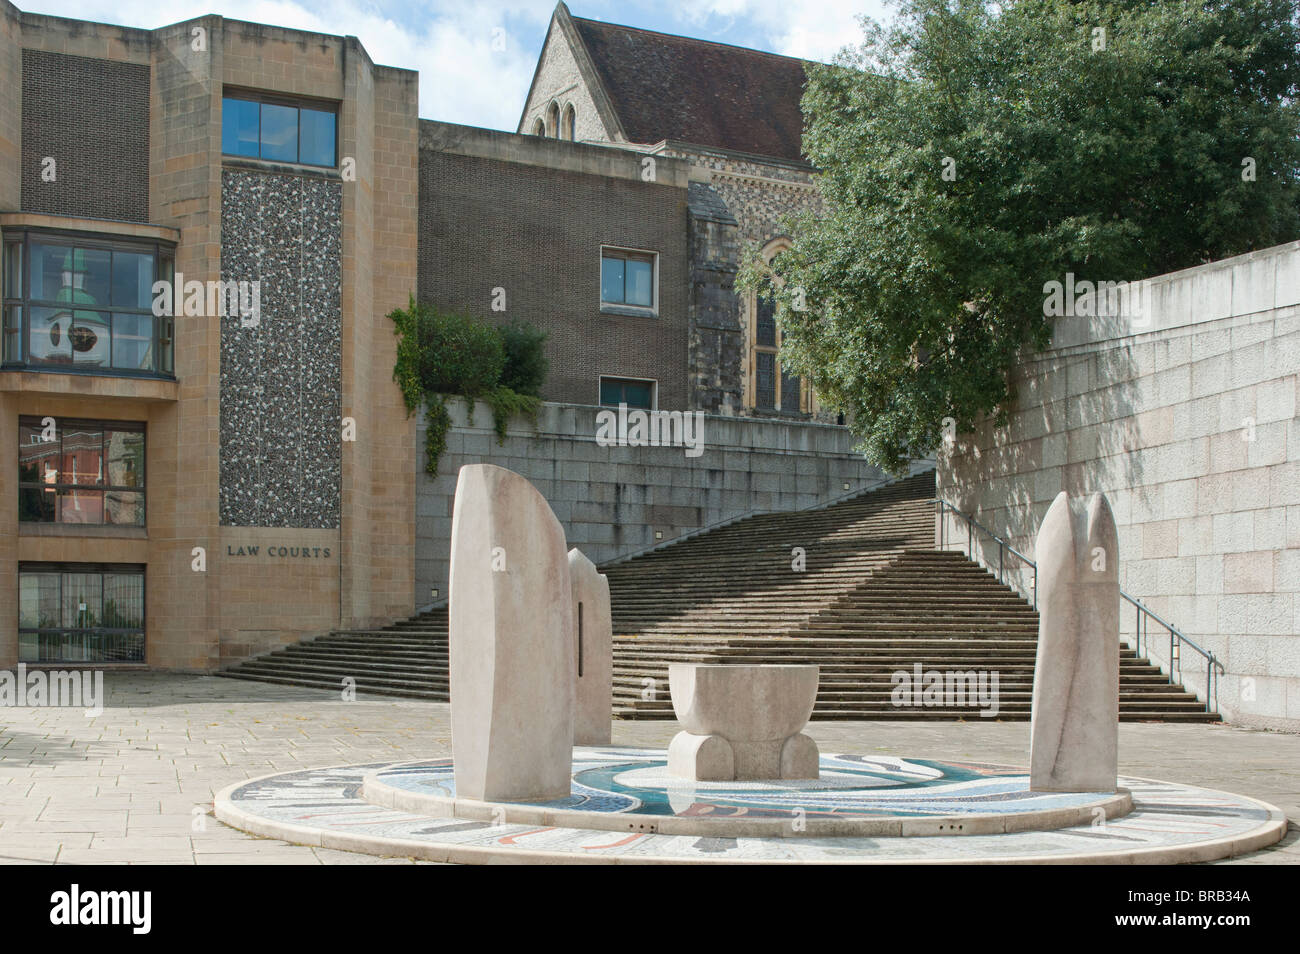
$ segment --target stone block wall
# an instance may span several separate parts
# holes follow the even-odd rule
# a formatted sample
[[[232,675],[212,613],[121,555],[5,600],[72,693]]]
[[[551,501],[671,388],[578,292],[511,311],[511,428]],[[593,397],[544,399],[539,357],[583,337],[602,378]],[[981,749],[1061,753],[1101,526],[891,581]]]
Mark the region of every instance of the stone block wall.
[[[1048,506],[1057,492],[1108,494],[1120,529],[1121,586],[1219,657],[1227,667],[1218,692],[1222,712],[1233,721],[1295,730],[1300,723],[1300,394],[1300,243],[1292,243],[1153,279],[1140,317],[1059,318],[1051,349],[1027,361],[1015,376],[1020,398],[1007,427],[961,435],[938,468],[939,494],[1033,557],[1033,537]],[[1184,647],[1180,665],[1184,683],[1203,693],[1206,676],[1202,658]],[[1168,668],[1168,638],[1150,640],[1150,655]],[[1128,634],[1134,629],[1135,610],[1126,604],[1120,619]],[[964,550],[967,530],[951,520],[950,535]],[[1032,577],[1022,572],[1017,580],[1027,593]],[[996,566],[996,546],[984,556]]]
[[[416,491],[416,601],[424,607],[445,600],[453,499],[459,467],[472,463],[494,463],[527,477],[548,500],[565,530],[569,545],[579,547],[597,565],[670,541],[683,534],[754,511],[787,511],[812,507],[886,481],[885,475],[852,449],[853,439],[847,428],[810,423],[704,415],[702,454],[689,458],[682,447],[601,446],[595,441],[598,407],[555,403],[543,404],[536,428],[521,420],[512,421],[504,444],[498,445],[489,410],[479,401],[471,419],[462,400],[448,401],[453,423],[436,478],[420,471]],[[416,434],[417,457],[423,462],[425,430],[421,413]]]

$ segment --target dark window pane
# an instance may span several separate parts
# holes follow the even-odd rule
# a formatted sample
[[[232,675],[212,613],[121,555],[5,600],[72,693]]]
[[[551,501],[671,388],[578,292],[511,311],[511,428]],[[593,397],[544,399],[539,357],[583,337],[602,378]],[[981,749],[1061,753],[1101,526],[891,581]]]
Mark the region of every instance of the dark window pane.
[[[605,302],[618,303],[624,303],[624,260],[620,258],[604,257],[602,261],[601,282],[601,300]]]
[[[115,314],[113,320],[112,365],[116,369],[147,371],[153,369],[152,360],[153,329],[154,319],[151,315]]]
[[[45,307],[31,308],[29,352],[29,363],[40,365],[72,365],[72,344],[68,332],[72,322],[72,313],[65,309]]]
[[[143,432],[131,431],[105,430],[104,445],[108,471],[108,485],[118,487],[144,488],[145,441]]]
[[[796,412],[800,411],[800,403],[801,379],[797,376],[788,375],[782,371],[781,378],[781,409],[785,411]]]
[[[61,625],[65,627],[86,628],[101,626],[103,576],[97,572],[64,572],[62,576],[62,591],[61,600],[63,621]]]
[[[22,308],[16,304],[3,307],[3,361],[23,361],[21,328],[22,320]]]
[[[68,332],[71,343],[73,362],[76,366],[98,367],[105,368],[110,366],[111,339],[110,328],[110,315],[106,312],[98,312],[78,310],[73,313],[73,319]]]
[[[56,513],[56,495],[54,490],[48,489],[27,487],[19,489],[19,520],[25,522],[49,523],[55,521]]]
[[[142,628],[144,616],[144,577],[137,573],[105,573],[103,580],[103,595],[104,619],[103,626],[117,629]]]
[[[103,483],[103,432],[98,428],[75,426],[64,429],[62,436],[62,449],[60,483],[84,486],[97,486]]]
[[[58,511],[57,522],[67,524],[103,524],[103,492],[95,490],[66,489],[58,492]]]
[[[653,385],[648,382],[626,382],[624,389],[624,401],[629,407],[649,409],[653,406]]]
[[[262,103],[261,108],[261,158],[278,161],[297,162],[298,134],[298,109],[294,107]]]
[[[19,426],[19,478],[21,482],[52,484],[57,482],[61,451],[61,445],[56,431],[53,440],[43,441],[44,429],[41,425],[24,423]]]
[[[775,354],[770,352],[756,352],[756,406],[761,409],[775,409]]]
[[[253,101],[225,98],[223,104],[222,150],[224,154],[255,157],[259,155],[259,142],[258,127],[259,105]]]
[[[601,404],[612,406],[626,404],[632,408],[650,409],[653,405],[653,382],[621,379],[603,378],[600,385]]]
[[[336,165],[335,154],[335,113],[304,108],[300,112],[300,154],[299,161],[303,163],[324,166],[332,166]]]
[[[29,573],[20,573],[19,614],[19,628],[55,628],[61,625],[60,600],[60,574],[53,572]]]
[[[67,247],[32,241],[30,244],[31,254],[30,298],[34,300],[54,302],[62,300],[60,294],[64,286],[65,260],[71,250]]]
[[[4,247],[3,298],[22,298],[22,259],[24,245],[20,242],[9,242]]]
[[[652,262],[638,259],[628,259],[626,263],[626,303],[643,307],[651,307],[653,303],[653,295]]]
[[[64,287],[69,297],[62,299],[80,305],[108,305],[111,299],[112,274],[111,269],[111,252],[106,249],[83,249],[77,248],[65,260],[65,267],[71,261],[72,275],[72,287],[70,291]]]
[[[757,299],[756,318],[756,345],[762,347],[776,347],[775,301],[770,297],[764,296]]]
[[[145,497],[143,493],[111,490],[104,492],[103,507],[104,524],[111,525],[141,527],[145,525]]]
[[[159,324],[159,361],[157,370],[162,373],[171,374],[173,370],[174,339],[174,319],[170,317],[159,317],[157,320]]]
[[[152,286],[154,279],[154,256],[149,253],[125,252],[119,251],[113,253],[112,272],[112,305],[120,307],[149,310],[152,304]]]

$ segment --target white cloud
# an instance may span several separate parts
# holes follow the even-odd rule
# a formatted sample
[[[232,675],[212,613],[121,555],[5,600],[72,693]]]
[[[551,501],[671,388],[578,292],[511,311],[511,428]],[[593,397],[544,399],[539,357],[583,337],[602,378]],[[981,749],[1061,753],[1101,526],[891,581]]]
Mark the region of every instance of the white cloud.
[[[701,23],[715,16],[742,23],[766,39],[765,49],[782,54],[829,62],[843,46],[858,45],[863,36],[857,17],[865,15],[882,22],[891,18],[885,0],[698,0],[683,4],[683,18],[688,22]]]

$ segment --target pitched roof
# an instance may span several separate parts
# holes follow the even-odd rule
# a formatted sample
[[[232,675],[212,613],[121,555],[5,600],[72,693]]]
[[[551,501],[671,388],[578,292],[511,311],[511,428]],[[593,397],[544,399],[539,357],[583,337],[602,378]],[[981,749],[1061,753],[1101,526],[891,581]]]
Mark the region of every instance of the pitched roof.
[[[572,21],[631,143],[654,143],[665,139],[802,162],[801,141],[803,120],[800,104],[805,78],[803,60],[734,46],[572,17]]]

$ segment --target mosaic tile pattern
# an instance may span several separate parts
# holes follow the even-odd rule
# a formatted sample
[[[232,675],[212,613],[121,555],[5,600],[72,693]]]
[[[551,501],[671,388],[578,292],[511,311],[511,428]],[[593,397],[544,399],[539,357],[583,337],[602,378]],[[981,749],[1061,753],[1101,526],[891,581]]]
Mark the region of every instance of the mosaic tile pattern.
[[[221,317],[220,522],[226,526],[337,528],[340,524],[340,444],[342,189],[337,181],[231,170],[223,171],[222,210],[222,281],[260,281],[260,320],[257,327],[243,327],[239,316]]]
[[[1122,778],[1120,784],[1134,793],[1134,812],[1104,825],[990,835],[878,838],[854,837],[761,838],[658,834],[511,824],[433,817],[377,807],[359,796],[365,776],[385,768],[383,763],[286,773],[232,786],[216,798],[216,816],[224,822],[255,833],[293,841],[388,855],[468,862],[502,860],[637,862],[641,861],[718,862],[922,863],[1123,861],[1167,863],[1224,857],[1274,842],[1285,832],[1285,818],[1277,809],[1247,797],[1159,781]],[[912,764],[925,765],[927,760],[909,759]]]
[[[1096,802],[1106,793],[1030,793],[1027,775],[1017,769],[973,763],[953,763],[882,756],[822,755],[820,779],[713,783],[689,781],[669,774],[661,751],[600,747],[574,750],[573,793],[566,799],[520,803],[544,808],[666,816],[788,818],[799,808],[810,818],[879,818],[1014,813],[1072,808]],[[446,798],[455,797],[453,761],[444,759],[383,770],[376,775],[383,784],[406,791]]]

